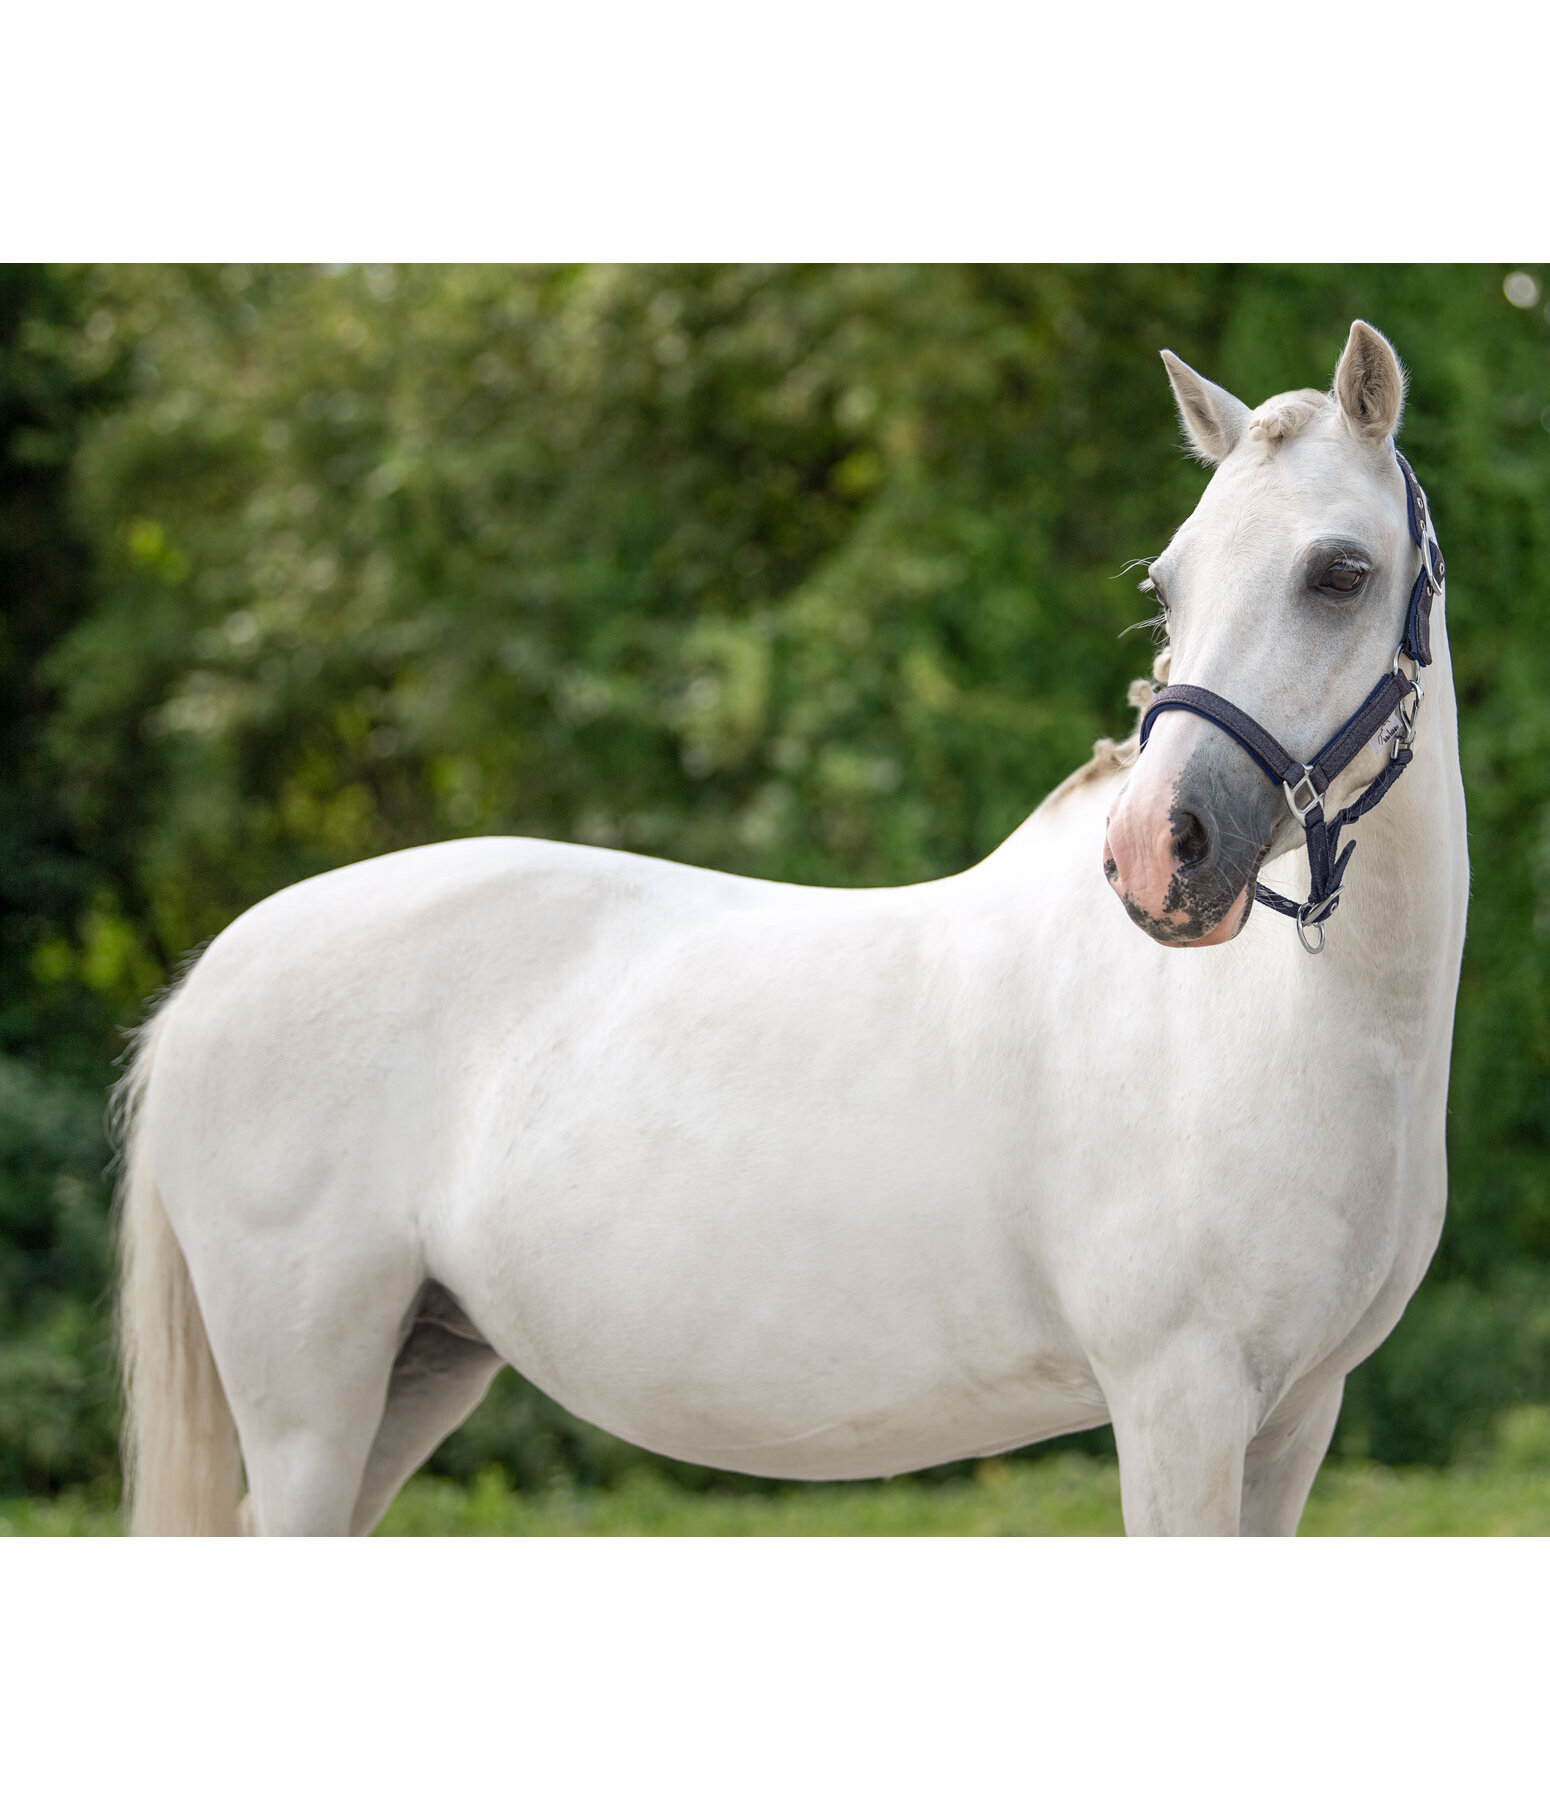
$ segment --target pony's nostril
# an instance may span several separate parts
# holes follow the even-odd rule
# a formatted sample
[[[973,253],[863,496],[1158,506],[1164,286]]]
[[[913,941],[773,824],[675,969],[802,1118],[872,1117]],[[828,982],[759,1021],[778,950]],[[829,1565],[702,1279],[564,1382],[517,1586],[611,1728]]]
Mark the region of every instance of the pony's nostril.
[[[1173,853],[1179,866],[1187,868],[1197,866],[1205,861],[1210,851],[1210,839],[1204,824],[1194,812],[1182,811],[1174,815]]]

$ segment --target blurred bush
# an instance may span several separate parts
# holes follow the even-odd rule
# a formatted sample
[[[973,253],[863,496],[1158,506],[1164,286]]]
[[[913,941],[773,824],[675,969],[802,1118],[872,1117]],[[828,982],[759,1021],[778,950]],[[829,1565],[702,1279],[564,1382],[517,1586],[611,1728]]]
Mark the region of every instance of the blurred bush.
[[[1394,1337],[1350,1382],[1340,1442],[1389,1460],[1444,1460],[1474,1441],[1500,1409],[1550,1401],[1542,1317],[1550,1301],[1550,708],[1540,572],[1550,555],[1550,327],[1532,279],[1506,296],[1503,268],[146,268],[7,271],[0,283],[0,564],[5,572],[7,743],[0,1105],[0,1482],[32,1489],[90,1477],[111,1461],[101,1107],[118,1029],[208,936],[273,888],[344,861],[446,836],[506,831],[595,842],[781,879],[842,884],[929,880],[985,855],[1104,734],[1128,729],[1125,686],[1150,660],[1127,560],[1160,550],[1206,479],[1184,456],[1156,351],[1165,344],[1248,399],[1328,379],[1353,315],[1387,330],[1414,372],[1404,443],[1435,503],[1447,555],[1475,879],[1449,1118],[1454,1193],[1439,1261]],[[607,1482],[641,1458],[504,1375],[489,1403],[438,1456],[449,1472],[499,1460],[515,1479]]]

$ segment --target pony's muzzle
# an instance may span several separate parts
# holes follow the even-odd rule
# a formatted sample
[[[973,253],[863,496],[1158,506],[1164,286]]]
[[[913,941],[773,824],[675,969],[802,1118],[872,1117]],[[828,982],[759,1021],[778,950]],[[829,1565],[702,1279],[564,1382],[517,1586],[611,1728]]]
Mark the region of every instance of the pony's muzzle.
[[[1250,779],[1257,772],[1234,767],[1231,758],[1248,763],[1235,746],[1214,743],[1182,724],[1178,735],[1189,749],[1182,762],[1159,746],[1143,755],[1108,817],[1103,854],[1105,875],[1132,920],[1158,942],[1171,947],[1205,947],[1227,942],[1241,931],[1253,906],[1255,878],[1268,846],[1275,819],[1265,819],[1265,797]]]

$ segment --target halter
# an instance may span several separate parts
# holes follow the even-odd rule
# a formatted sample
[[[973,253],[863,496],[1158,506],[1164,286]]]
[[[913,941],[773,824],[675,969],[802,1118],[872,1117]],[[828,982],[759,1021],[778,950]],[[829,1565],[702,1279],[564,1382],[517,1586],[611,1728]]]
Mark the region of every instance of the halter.
[[[1431,524],[1426,497],[1404,455],[1394,451],[1405,482],[1410,535],[1421,553],[1421,566],[1410,594],[1404,631],[1389,672],[1307,764],[1293,757],[1254,719],[1212,691],[1186,684],[1164,686],[1156,695],[1142,720],[1139,744],[1143,751],[1156,716],[1169,708],[1193,711],[1225,731],[1243,747],[1271,781],[1281,786],[1289,808],[1306,835],[1311,881],[1309,899],[1300,905],[1256,882],[1255,900],[1295,920],[1300,943],[1312,955],[1325,948],[1325,924],[1338,907],[1343,877],[1356,844],[1339,849],[1339,832],[1374,808],[1413,759],[1416,720],[1424,693],[1418,670],[1431,662],[1430,616],[1433,599],[1442,592],[1446,568]],[[1322,802],[1330,785],[1395,713],[1399,718],[1385,770],[1348,806],[1326,820]],[[1408,658],[1416,672],[1408,677],[1399,670],[1401,657]]]

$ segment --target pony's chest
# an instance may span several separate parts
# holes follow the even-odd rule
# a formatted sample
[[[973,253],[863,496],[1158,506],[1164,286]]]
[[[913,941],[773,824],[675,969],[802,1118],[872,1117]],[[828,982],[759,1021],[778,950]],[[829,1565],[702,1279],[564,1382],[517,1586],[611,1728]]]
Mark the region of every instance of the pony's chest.
[[[1400,1305],[1420,1280],[1441,1228],[1445,1179],[1440,1147],[1418,1149],[1405,1139],[1403,1106],[1393,1083],[1370,1077],[1348,1082],[1338,1105],[1313,1103],[1300,1129],[1275,1099],[1270,1117],[1249,1090],[1232,1096],[1223,1116],[1161,1121],[1126,1144],[1120,1132],[1095,1145],[1081,1167],[1081,1180],[1050,1196],[1042,1240],[1082,1340],[1102,1358],[1105,1347],[1155,1344],[1160,1335],[1183,1329],[1228,1334],[1282,1365],[1298,1364],[1341,1341],[1402,1290]]]

